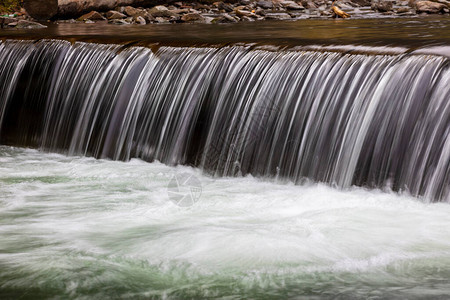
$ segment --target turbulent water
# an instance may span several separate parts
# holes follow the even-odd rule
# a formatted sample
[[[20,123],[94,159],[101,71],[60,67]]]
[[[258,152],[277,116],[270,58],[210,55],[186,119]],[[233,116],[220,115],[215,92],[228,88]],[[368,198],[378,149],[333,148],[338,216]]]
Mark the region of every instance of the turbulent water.
[[[314,47],[283,50],[240,45],[215,48],[136,47],[43,40],[45,41],[0,41],[0,231],[0,299],[72,298],[177,299],[219,298],[230,299],[281,299],[290,298],[385,299],[446,298],[450,293],[450,205],[430,201],[450,202],[450,70],[444,47],[435,47],[432,52],[389,48],[357,47],[349,54],[346,47]]]
[[[320,184],[295,185],[291,183],[263,181],[249,176],[242,178],[211,178],[190,167],[170,167],[157,162],[149,163],[135,159],[125,162],[48,154],[33,150],[1,146],[0,152],[0,299],[10,299],[110,297],[117,298],[201,298],[223,297],[227,299],[265,298],[332,297],[340,299],[367,298],[411,299],[447,297],[450,292],[450,206],[446,204],[426,204],[412,197],[390,192],[357,188],[339,190]],[[191,207],[179,207],[170,198],[171,181],[184,172],[197,178],[202,192]],[[179,191],[189,194],[190,189]]]
[[[163,47],[154,51],[148,48],[52,41],[31,42],[9,41],[0,45],[0,98],[0,143],[9,145],[34,147],[63,153],[124,160],[139,158],[149,161],[158,160],[169,165],[193,165],[213,174],[222,176],[251,174],[255,176],[283,178],[299,183],[310,179],[346,188],[355,185],[406,191],[430,201],[450,201],[450,77],[449,58],[422,54],[360,55],[321,51],[276,51],[258,50],[243,46],[215,48],[183,48]]]

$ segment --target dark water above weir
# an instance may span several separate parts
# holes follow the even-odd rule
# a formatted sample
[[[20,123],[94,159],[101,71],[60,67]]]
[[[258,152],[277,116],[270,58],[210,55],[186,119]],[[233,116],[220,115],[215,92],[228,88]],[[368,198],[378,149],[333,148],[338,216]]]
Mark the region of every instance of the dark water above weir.
[[[406,191],[429,201],[450,201],[450,73],[448,57],[426,55],[358,55],[333,52],[253,50],[244,46],[213,48],[161,47],[156,53],[147,48],[54,41],[29,42],[11,41],[0,44],[1,77],[0,140],[2,144],[31,147],[70,154],[125,160],[140,158],[147,161],[157,160],[169,165],[192,165],[216,176],[239,176],[249,174],[300,183],[309,180],[324,182],[345,188],[355,185]]]
[[[382,46],[399,47],[411,49],[434,46],[450,46],[450,18],[443,16],[423,16],[414,18],[353,19],[319,20],[279,21],[250,22],[243,24],[220,24],[207,26],[200,24],[155,24],[143,26],[117,26],[99,23],[93,24],[48,24],[48,29],[30,30],[0,30],[0,38],[39,39],[66,39],[72,41],[136,44],[146,46],[157,44],[173,46],[196,46],[233,44],[238,43],[252,43],[282,47],[321,45],[345,45]]]

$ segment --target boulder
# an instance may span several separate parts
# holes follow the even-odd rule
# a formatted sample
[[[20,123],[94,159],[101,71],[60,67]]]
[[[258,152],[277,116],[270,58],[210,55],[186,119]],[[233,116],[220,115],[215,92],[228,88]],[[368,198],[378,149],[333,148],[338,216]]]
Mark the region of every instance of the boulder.
[[[387,12],[392,11],[393,7],[393,3],[391,1],[387,0],[373,0],[371,4],[371,8],[374,10],[381,12]]]
[[[126,15],[117,11],[113,10],[109,11],[106,14],[107,19],[111,20],[114,19],[122,19],[126,18]]]
[[[39,23],[26,20],[19,20],[17,23],[17,25],[15,27],[19,29],[41,29],[46,28],[48,27]]]
[[[95,11],[88,12],[90,13],[85,14],[77,19],[79,21],[84,21],[91,20],[89,21],[101,20],[105,20],[105,19],[99,12]]]
[[[445,4],[429,1],[417,1],[415,4],[416,11],[419,13],[423,13],[434,14],[438,13],[443,12],[446,7],[446,5]]]
[[[23,4],[25,9],[29,15],[33,18],[37,20],[47,20],[55,16],[58,12],[58,0],[24,0]]]

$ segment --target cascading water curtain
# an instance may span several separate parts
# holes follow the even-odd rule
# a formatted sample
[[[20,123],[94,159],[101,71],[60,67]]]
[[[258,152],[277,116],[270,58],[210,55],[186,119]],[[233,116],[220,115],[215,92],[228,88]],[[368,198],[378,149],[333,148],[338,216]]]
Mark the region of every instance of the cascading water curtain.
[[[246,174],[283,178],[299,182],[306,179],[330,183],[342,187],[356,185],[404,190],[430,201],[450,201],[450,71],[448,58],[422,55],[356,55],[328,52],[270,51],[252,50],[245,47],[203,48],[161,48],[155,53],[146,48],[79,43],[73,44],[61,41],[7,41],[0,44],[0,140],[2,144],[32,147],[69,154],[126,160],[135,157],[149,161],[158,160],[167,164],[191,164],[217,176]]]

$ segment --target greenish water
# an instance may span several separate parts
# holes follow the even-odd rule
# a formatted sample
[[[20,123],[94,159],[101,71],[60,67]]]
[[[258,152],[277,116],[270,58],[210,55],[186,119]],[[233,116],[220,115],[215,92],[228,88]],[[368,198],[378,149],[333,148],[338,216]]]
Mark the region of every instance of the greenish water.
[[[72,298],[177,299],[219,298],[224,299],[329,299],[446,299],[450,293],[450,205],[441,203],[426,204],[417,199],[384,191],[358,188],[342,191],[320,184],[306,184],[302,186],[249,177],[212,179],[189,167],[170,167],[157,163],[148,163],[138,160],[124,162],[65,156],[18,148],[0,147],[0,299]],[[194,198],[194,206],[179,207],[171,201],[169,183],[183,173],[195,177],[200,184],[201,194],[183,186],[177,192]]]

